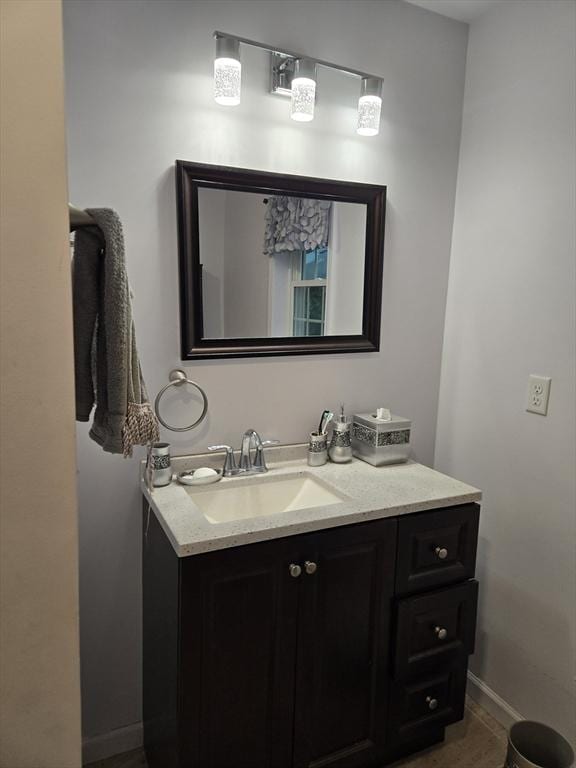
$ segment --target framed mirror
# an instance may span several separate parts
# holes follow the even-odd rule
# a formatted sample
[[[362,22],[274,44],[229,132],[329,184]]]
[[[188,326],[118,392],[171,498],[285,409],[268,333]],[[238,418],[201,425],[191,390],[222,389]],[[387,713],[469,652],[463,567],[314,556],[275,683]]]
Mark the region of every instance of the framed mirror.
[[[181,351],[182,359],[247,357],[260,356],[375,351],[379,350],[386,187],[356,183],[277,174],[176,161],[179,256]]]

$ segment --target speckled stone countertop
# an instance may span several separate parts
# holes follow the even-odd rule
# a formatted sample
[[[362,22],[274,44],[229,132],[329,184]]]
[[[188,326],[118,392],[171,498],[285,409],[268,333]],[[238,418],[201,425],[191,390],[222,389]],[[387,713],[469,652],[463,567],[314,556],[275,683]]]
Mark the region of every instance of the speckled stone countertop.
[[[180,558],[186,556],[334,527],[418,512],[441,507],[479,501],[482,493],[477,489],[413,461],[403,464],[375,467],[356,458],[347,464],[327,464],[316,469],[306,464],[306,445],[267,447],[266,456],[269,470],[266,474],[247,477],[226,478],[210,486],[189,487],[173,482],[168,486],[155,488],[151,494],[146,487],[142,464],[141,489]],[[341,503],[228,522],[212,523],[207,520],[193,501],[195,492],[221,488],[228,484],[271,482],[276,478],[304,474],[314,477],[346,499]],[[196,454],[188,456],[171,458],[174,472],[206,466],[220,469],[223,456],[211,454]]]

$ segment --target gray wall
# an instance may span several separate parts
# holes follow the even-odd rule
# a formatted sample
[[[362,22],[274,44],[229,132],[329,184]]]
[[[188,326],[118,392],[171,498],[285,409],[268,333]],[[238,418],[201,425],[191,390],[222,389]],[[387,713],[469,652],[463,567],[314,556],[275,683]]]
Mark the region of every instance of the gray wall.
[[[343,400],[350,412],[386,405],[414,420],[414,448],[417,459],[430,464],[433,458],[443,327],[463,97],[467,26],[401,2],[314,0],[261,3],[252,0],[165,2],[67,0],[64,10],[70,179],[70,197],[78,206],[113,206],[123,219],[141,360],[151,394],[166,382],[168,371],[179,362],[177,254],[173,163],[178,159],[388,185],[381,353],[195,363],[190,374],[206,388],[210,399],[209,417],[194,435],[165,434],[176,453],[198,450],[215,441],[237,443],[246,426],[287,442],[303,440],[325,406],[336,407]],[[106,455],[87,438],[87,427],[78,424],[81,572],[82,659],[85,736],[92,737],[140,721],[140,513],[136,461]],[[243,104],[228,109],[217,106],[212,99],[213,31],[217,29],[302,50],[319,57],[384,75],[385,79],[381,133],[374,139],[355,135],[357,81],[321,70],[316,120],[304,126],[289,120],[289,102],[268,95],[268,55],[256,50],[243,50]],[[192,414],[174,406],[166,414],[183,424]]]
[[[362,327],[364,271],[365,257],[366,207],[362,205],[335,202],[332,207],[332,217],[330,239],[326,319],[326,332],[330,334],[360,334]]]
[[[224,267],[225,282],[224,291],[224,337],[263,337],[269,335],[269,257],[263,253],[265,222],[265,206],[261,195],[231,191],[226,194],[226,237]]]
[[[470,667],[481,680],[523,716],[548,722],[576,741],[575,648],[576,569],[575,416],[575,173],[574,32],[576,23],[574,2],[536,1],[503,3],[471,25],[462,140],[447,311],[436,455],[436,467],[484,489],[479,548],[480,608],[477,650]],[[552,376],[549,415],[545,417],[524,412],[527,382],[530,373]]]
[[[198,196],[199,244],[202,266],[202,275],[204,335],[208,338],[217,338],[224,335],[224,310],[223,299],[225,280],[226,193],[216,189],[202,188]]]
[[[269,257],[263,253],[265,208],[262,195],[219,189],[203,188],[199,190],[198,203],[200,260],[202,264],[204,336],[208,338],[257,337],[269,335],[268,316],[268,305]]]

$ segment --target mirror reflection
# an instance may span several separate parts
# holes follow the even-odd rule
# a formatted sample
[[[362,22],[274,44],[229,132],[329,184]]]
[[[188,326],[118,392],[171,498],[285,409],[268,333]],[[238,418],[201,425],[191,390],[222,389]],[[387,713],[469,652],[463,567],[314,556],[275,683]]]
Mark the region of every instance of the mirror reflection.
[[[199,254],[202,268],[203,339],[289,337],[313,337],[362,334],[362,325],[367,205],[312,198],[200,187],[198,191]]]

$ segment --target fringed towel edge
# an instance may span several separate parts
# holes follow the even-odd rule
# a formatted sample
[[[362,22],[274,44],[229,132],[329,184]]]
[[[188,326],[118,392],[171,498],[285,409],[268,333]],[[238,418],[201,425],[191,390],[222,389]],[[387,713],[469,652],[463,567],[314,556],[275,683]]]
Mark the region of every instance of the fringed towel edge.
[[[159,440],[159,428],[157,419],[150,404],[146,402],[141,404],[131,403],[128,404],[126,419],[122,431],[122,439],[123,453],[124,457],[131,457],[134,445],[145,445]]]

